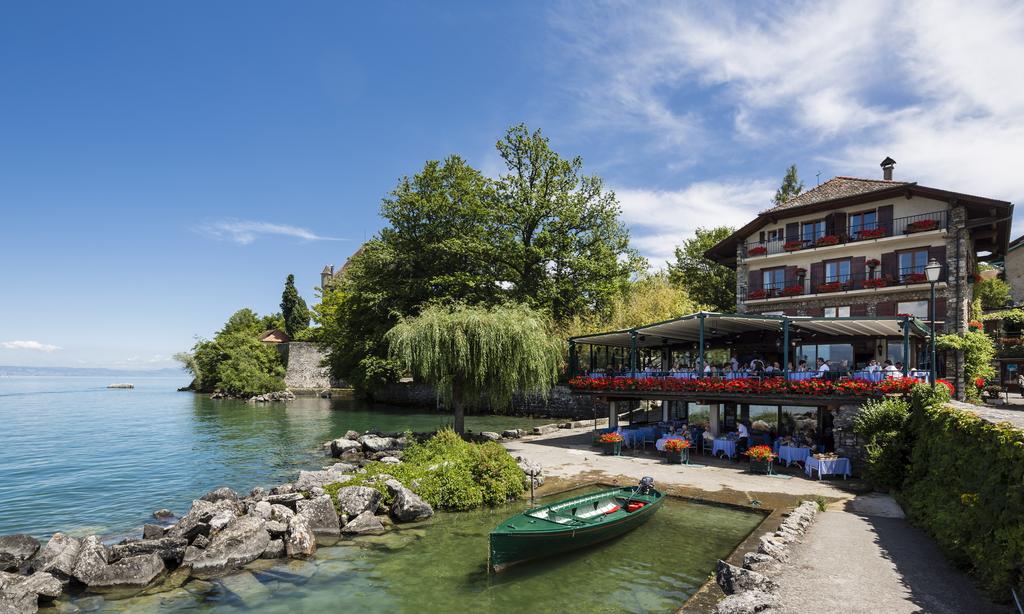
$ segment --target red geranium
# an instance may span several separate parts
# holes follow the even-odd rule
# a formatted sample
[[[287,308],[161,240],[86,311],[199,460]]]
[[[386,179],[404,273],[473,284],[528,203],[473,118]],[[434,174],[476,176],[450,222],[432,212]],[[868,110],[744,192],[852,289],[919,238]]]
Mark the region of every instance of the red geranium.
[[[669,439],[664,444],[664,450],[668,452],[680,452],[691,447],[690,441],[683,439]]]
[[[783,248],[786,251],[796,251],[802,249],[804,245],[803,241],[797,240],[789,241],[784,243]]]
[[[858,236],[863,239],[875,238],[884,237],[886,234],[886,230],[882,228],[875,228],[873,229],[868,229],[862,230],[858,232]]]
[[[758,289],[750,292],[747,298],[754,299],[762,299],[767,296],[767,292],[762,289]]]
[[[952,398],[955,392],[955,388],[953,384],[947,380],[943,379],[937,379],[935,383],[943,385],[947,387]]]
[[[767,247],[763,246],[757,246],[747,249],[747,256],[756,256],[763,255],[767,253]]]
[[[888,280],[884,278],[876,278],[872,279],[866,279],[863,284],[865,288],[882,288],[888,286]]]
[[[597,439],[598,443],[619,443],[623,441],[623,437],[620,433],[616,432],[610,432],[599,435]]]
[[[816,246],[827,246],[836,245],[840,243],[840,238],[835,235],[826,235],[817,239],[815,243]]]
[[[766,445],[757,445],[748,449],[744,454],[748,456],[753,460],[771,461],[776,456],[770,446]]]
[[[932,230],[938,227],[938,220],[931,219],[922,220],[916,221],[907,225],[906,230],[910,233]]]
[[[927,277],[925,273],[919,273],[915,272],[904,275],[903,279],[904,283],[921,283],[927,281]]]

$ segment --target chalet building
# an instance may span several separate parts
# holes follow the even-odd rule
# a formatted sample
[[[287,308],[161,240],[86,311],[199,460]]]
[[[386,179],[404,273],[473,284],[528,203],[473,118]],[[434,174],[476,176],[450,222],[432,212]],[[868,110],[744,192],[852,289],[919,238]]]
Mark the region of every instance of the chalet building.
[[[892,176],[895,161],[887,157],[882,163],[882,180],[838,176],[763,213],[708,251],[706,256],[737,271],[737,312],[751,314],[824,317],[888,317],[909,314],[930,325],[929,301],[930,289],[924,268],[932,258],[943,266],[936,288],[936,328],[941,331],[965,331],[979,261],[1001,260],[1007,252],[1013,205],[1009,202],[922,186],[914,182],[896,181]],[[848,360],[851,365],[873,359],[921,364],[913,357],[903,357],[900,348],[860,341],[866,347],[836,348],[842,355],[824,356],[833,360]]]
[[[1011,296],[1015,304],[1024,304],[1024,236],[1020,236],[1009,243],[1004,263],[1004,273],[1006,281],[1011,285]]]

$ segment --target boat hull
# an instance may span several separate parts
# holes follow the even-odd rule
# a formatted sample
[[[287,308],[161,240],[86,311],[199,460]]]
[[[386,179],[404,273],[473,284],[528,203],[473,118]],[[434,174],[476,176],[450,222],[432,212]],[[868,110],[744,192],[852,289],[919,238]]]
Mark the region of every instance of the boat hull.
[[[545,527],[539,530],[512,530],[500,528],[490,534],[490,548],[489,569],[497,574],[514,565],[534,560],[558,555],[595,545],[618,537],[635,529],[649,520],[660,507],[665,497],[658,492],[656,497],[637,497],[636,499],[644,502],[645,506],[631,513],[622,513],[606,521],[584,526]],[[527,516],[528,512],[509,520]],[[609,492],[623,492],[618,489]]]

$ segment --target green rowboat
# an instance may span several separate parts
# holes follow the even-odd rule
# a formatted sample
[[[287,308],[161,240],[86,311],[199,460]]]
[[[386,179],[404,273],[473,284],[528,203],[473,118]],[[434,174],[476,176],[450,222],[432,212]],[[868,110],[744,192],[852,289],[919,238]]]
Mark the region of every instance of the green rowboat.
[[[644,478],[639,486],[610,489],[557,502],[528,510],[503,522],[490,533],[489,569],[498,573],[513,565],[530,560],[556,555],[600,543],[631,531],[651,518],[664,501],[664,494],[654,489],[652,478]]]

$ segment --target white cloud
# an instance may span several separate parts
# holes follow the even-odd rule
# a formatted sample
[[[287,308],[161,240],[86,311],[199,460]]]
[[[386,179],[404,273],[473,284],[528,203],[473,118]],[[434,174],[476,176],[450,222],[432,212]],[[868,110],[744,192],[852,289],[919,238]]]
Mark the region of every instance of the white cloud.
[[[692,237],[698,227],[708,228],[725,225],[737,227],[749,222],[757,212],[767,208],[775,191],[774,181],[765,179],[727,182],[696,182],[680,190],[668,191],[637,189],[617,189],[616,193],[622,207],[624,221],[630,226],[633,246],[649,259],[652,267],[658,268],[674,256],[674,248],[685,239]]]
[[[342,239],[317,235],[312,231],[301,227],[264,222],[240,220],[223,220],[210,223],[200,227],[199,231],[215,238],[227,240],[243,245],[247,245],[264,236],[283,236],[296,238],[308,241],[337,241]]]
[[[50,344],[46,344],[33,340],[14,340],[8,341],[0,342],[0,346],[6,349],[23,350],[37,351],[41,352],[50,353],[62,349],[58,346]]]

